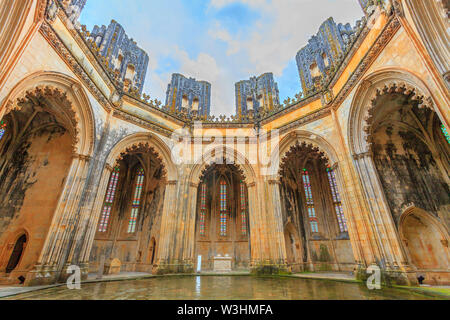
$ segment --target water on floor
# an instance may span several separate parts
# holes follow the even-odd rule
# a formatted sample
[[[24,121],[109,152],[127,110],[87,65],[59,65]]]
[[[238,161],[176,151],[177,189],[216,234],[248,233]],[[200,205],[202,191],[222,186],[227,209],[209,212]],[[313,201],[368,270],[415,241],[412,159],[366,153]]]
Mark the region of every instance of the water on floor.
[[[82,284],[81,290],[69,290],[64,286],[23,294],[9,299],[54,300],[198,300],[337,300],[395,299],[408,300],[429,299],[429,297],[421,295],[405,290],[392,289],[370,290],[363,284],[332,281],[274,277],[226,276],[172,276],[135,280]]]

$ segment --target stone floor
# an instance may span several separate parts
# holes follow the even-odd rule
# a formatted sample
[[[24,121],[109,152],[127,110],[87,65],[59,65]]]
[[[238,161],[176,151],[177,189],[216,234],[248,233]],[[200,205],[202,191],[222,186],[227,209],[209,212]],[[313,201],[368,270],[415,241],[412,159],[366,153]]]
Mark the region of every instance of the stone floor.
[[[103,275],[101,279],[98,279],[98,274],[89,274],[87,279],[82,283],[102,282],[128,280],[141,279],[155,277],[155,276],[149,273],[137,272],[125,272],[115,275]],[[325,273],[300,273],[289,275],[289,277],[293,277],[311,279],[330,280],[350,282],[356,281],[354,275],[348,273],[336,273],[329,272]],[[0,299],[13,296],[20,294],[61,286],[65,284],[57,284],[55,285],[28,287],[18,286],[0,286]],[[249,275],[249,271],[235,271],[227,273],[221,273],[210,271],[204,271],[199,274],[203,276],[216,276],[220,275],[229,276],[236,276]],[[448,294],[450,290],[450,286],[436,286],[424,285],[414,288],[409,287],[409,288],[427,291],[436,291]]]
[[[93,273],[89,274],[87,280],[83,282],[91,282],[119,280],[127,280],[141,278],[145,278],[154,276],[150,273],[138,272],[122,272],[122,273],[114,275],[104,275],[99,279],[97,273]]]
[[[293,274],[292,276],[294,277],[312,279],[337,280],[350,281],[356,281],[354,275],[348,272],[349,273],[336,273],[328,272],[326,273],[301,273]]]
[[[58,285],[38,286],[29,287],[17,286],[13,287],[9,286],[10,287],[4,287],[0,286],[0,298],[3,298],[12,296],[25,293],[41,290],[50,288],[55,287],[61,286],[59,283]]]

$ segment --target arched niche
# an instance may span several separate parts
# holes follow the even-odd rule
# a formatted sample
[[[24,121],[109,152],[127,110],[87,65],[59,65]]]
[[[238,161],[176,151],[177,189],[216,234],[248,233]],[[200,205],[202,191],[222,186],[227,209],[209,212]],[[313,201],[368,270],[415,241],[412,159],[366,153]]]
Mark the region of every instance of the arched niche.
[[[395,68],[385,68],[367,76],[360,84],[356,91],[349,114],[348,139],[355,166],[360,179],[368,206],[367,214],[378,249],[375,259],[387,270],[402,270],[412,284],[415,280],[404,247],[399,234],[399,225],[404,205],[412,201],[448,224],[450,220],[448,214],[449,200],[449,168],[448,163],[450,148],[443,135],[441,117],[436,113],[434,97],[425,83],[413,73]]]
[[[351,236],[357,232],[352,229],[352,215],[348,208],[342,176],[339,170],[337,154],[328,142],[318,135],[305,131],[295,131],[283,138],[276,150],[278,159],[272,158],[273,164],[279,162],[279,170],[276,175],[279,185],[283,224],[291,227],[284,230],[286,253],[287,259],[291,261],[291,266],[294,271],[316,270],[352,270],[355,265],[355,252],[359,251],[356,242],[351,241]],[[295,244],[300,247],[297,251],[296,261],[292,260],[293,251],[291,242],[296,239]]]
[[[156,255],[158,251],[155,245],[160,242],[161,219],[166,209],[165,194],[169,176],[176,177],[177,172],[170,158],[170,152],[166,145],[158,138],[150,134],[140,133],[128,137],[119,142],[109,154],[102,178],[96,203],[95,219],[90,227],[92,236],[89,262],[91,270],[98,272],[101,267],[101,257],[105,256],[106,262],[114,257],[120,259],[122,271],[135,271],[151,273],[157,260]]]
[[[434,284],[450,283],[449,261],[449,251],[448,247],[449,237],[448,231],[444,225],[434,216],[421,209],[412,206],[406,209],[401,218],[399,228],[400,235],[407,252],[411,264],[415,267],[418,274],[425,277],[425,283]]]

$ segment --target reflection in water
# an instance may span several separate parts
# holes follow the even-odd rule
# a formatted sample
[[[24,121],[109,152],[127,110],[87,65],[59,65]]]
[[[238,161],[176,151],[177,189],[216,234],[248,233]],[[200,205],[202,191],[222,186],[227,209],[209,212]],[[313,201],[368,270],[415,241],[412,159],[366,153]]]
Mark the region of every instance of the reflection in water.
[[[172,276],[170,277],[158,277],[149,279],[83,284],[81,290],[69,290],[64,286],[34,292],[12,297],[9,299],[78,300],[175,300],[180,299],[189,300],[328,300],[400,299],[404,300],[415,299],[427,299],[427,297],[407,291],[391,289],[376,290],[370,291],[364,284],[280,277],[223,276]]]
[[[199,298],[201,297],[201,278],[202,277],[198,276],[196,278],[196,297]]]

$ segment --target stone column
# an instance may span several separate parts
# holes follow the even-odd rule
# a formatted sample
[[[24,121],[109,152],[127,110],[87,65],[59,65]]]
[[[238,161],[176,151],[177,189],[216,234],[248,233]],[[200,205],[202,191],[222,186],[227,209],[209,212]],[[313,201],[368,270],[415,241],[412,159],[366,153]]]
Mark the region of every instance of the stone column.
[[[271,232],[272,256],[273,261],[277,264],[277,268],[281,271],[287,271],[287,257],[284,238],[284,233],[280,192],[280,181],[272,178],[267,180],[268,184],[268,197],[272,210],[267,210],[268,218],[268,225],[273,227],[268,230]]]
[[[261,220],[261,212],[259,208],[259,202],[257,201],[257,197],[256,184],[253,182],[247,185],[248,195],[249,219],[250,238],[251,256],[251,262],[250,266],[252,270],[253,269],[263,262],[262,257],[262,245]]]
[[[98,188],[98,190],[92,210],[88,220],[85,240],[83,243],[80,256],[80,264],[87,270],[89,265],[90,257],[90,253],[93,245],[96,232],[99,220],[103,207],[107,189],[110,178],[114,168],[107,164],[103,170],[100,182]]]
[[[259,239],[260,250],[254,256],[252,251],[252,255],[255,259],[255,264],[252,265],[252,272],[259,274],[276,274],[287,271],[286,258],[286,252],[283,235],[282,221],[281,202],[279,191],[279,186],[276,180],[268,178],[261,178],[259,183],[256,185],[255,192],[263,196],[258,203],[260,205],[254,208],[256,217],[255,221],[251,221],[251,226],[256,227],[259,232],[257,236]],[[252,241],[256,235],[252,234]],[[252,208],[251,202],[249,207]]]
[[[198,185],[194,183],[189,183],[188,188],[187,199],[187,213],[185,217],[185,226],[186,234],[184,238],[181,255],[181,258],[184,264],[190,266],[190,265],[194,266],[196,261],[195,252],[195,232],[197,212],[197,201]]]
[[[370,261],[370,263],[376,263],[384,272],[385,276],[384,280],[387,282],[394,282],[400,284],[406,284],[417,283],[412,270],[408,263],[407,258],[401,246],[401,242],[380,181],[371,155],[368,151],[354,156],[354,163],[360,178],[369,209],[368,211],[369,225],[377,247],[375,261]]]
[[[77,214],[82,191],[83,190],[88,170],[90,158],[87,156],[75,154],[61,195],[56,208],[49,231],[40,256],[36,265],[27,278],[27,285],[33,285],[53,283],[58,280],[58,274],[62,271],[64,263],[64,252],[69,249],[70,243],[73,239],[73,233],[77,225]]]
[[[158,248],[157,273],[159,274],[174,273],[180,272],[180,268],[183,269],[179,261],[174,260],[175,248],[177,245],[177,240],[180,230],[177,217],[178,217],[177,211],[178,203],[182,201],[180,197],[183,196],[179,189],[179,185],[177,181],[168,181],[165,192],[163,213],[161,222],[160,241]]]

